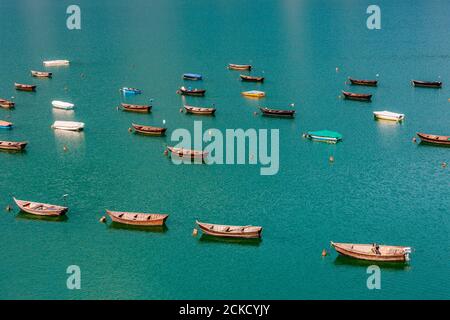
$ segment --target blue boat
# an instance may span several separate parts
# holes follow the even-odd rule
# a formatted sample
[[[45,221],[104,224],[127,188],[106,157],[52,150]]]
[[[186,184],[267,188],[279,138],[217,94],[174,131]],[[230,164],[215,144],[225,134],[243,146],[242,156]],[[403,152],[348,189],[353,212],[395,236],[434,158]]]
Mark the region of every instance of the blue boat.
[[[183,75],[183,79],[188,80],[202,80],[202,75],[193,73],[186,73],[184,74]]]
[[[0,120],[0,129],[11,129],[13,125],[12,123],[6,121]]]
[[[140,89],[125,87],[121,88],[120,91],[124,94],[140,94],[143,92]]]

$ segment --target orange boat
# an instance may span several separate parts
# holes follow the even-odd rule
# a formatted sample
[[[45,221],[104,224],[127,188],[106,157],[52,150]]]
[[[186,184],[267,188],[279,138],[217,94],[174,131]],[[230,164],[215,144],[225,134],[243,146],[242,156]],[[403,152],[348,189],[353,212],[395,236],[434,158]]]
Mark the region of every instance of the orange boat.
[[[189,158],[193,160],[196,159],[201,159],[203,160],[208,156],[208,152],[195,150],[180,148],[179,148],[168,146],[167,149],[171,154],[175,154],[177,157],[182,158]]]
[[[441,145],[450,146],[450,136],[435,135],[422,133],[417,133],[422,142],[432,144]]]
[[[247,65],[231,64],[232,63],[228,64],[228,69],[237,70],[251,70],[252,66],[251,65]]]
[[[7,109],[14,108],[15,104],[14,102],[4,99],[0,99],[0,107],[6,108]]]
[[[23,211],[31,214],[43,216],[59,216],[67,214],[68,208],[66,207],[41,203],[28,201],[20,200],[13,198],[19,208]]]
[[[24,84],[15,83],[15,88],[16,90],[25,91],[35,91],[37,86],[36,85],[32,85]]]
[[[105,210],[108,215],[114,222],[124,224],[138,226],[161,226],[165,224],[165,220],[168,218],[168,214],[143,213],[127,212],[120,212]]]
[[[142,113],[147,113],[151,112],[152,105],[136,105],[123,103],[121,104],[123,112],[124,111]]]
[[[132,126],[134,129],[136,133],[147,135],[160,136],[164,135],[167,129],[167,128],[158,127],[141,125],[132,123]]]
[[[411,247],[397,246],[382,245],[372,244],[364,244],[342,243],[337,243],[331,242],[331,244],[339,254],[362,260],[378,261],[391,262],[402,262],[409,261],[409,255],[411,252]]]
[[[240,226],[222,225],[206,223],[196,221],[196,223],[202,231],[206,234],[213,236],[223,237],[240,238],[261,238],[262,227],[256,226]]]
[[[15,151],[20,151],[24,150],[27,144],[27,142],[22,142],[4,141],[0,141],[0,150]]]

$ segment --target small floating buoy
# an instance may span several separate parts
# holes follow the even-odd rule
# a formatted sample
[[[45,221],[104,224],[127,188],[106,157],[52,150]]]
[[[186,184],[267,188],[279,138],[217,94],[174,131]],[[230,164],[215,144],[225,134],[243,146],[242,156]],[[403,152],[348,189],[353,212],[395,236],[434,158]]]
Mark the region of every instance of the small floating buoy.
[[[306,138],[306,133],[303,133],[302,136],[304,138]]]
[[[336,67],[336,72],[339,72],[339,67]]]
[[[164,156],[165,154],[167,157],[168,153],[168,151],[167,148],[164,152]]]
[[[166,120],[164,118],[162,122],[164,124],[166,124]]]
[[[84,73],[81,73],[80,75],[83,79],[84,77]]]
[[[117,105],[116,110],[119,110],[119,106],[118,107]]]
[[[106,222],[106,218],[107,217],[103,216],[99,219],[99,222],[104,223]]]
[[[448,100],[450,103],[450,98]]]
[[[414,137],[412,140],[413,143],[416,143],[417,139]]]
[[[66,145],[64,145],[63,148],[64,151],[68,151],[68,149]]]
[[[334,162],[335,161],[334,156],[330,156],[329,158],[329,162]]]
[[[327,252],[326,249],[323,249],[322,253],[322,257],[323,257],[327,256]]]
[[[128,130],[131,134],[132,131],[132,128],[130,127],[129,126]]]
[[[379,74],[377,72],[376,77],[379,77]]]
[[[256,116],[259,114],[255,111],[254,113],[253,111],[253,115]]]
[[[194,227],[192,234],[194,237],[197,236],[198,232],[199,231],[195,228]]]
[[[183,113],[183,108],[180,108],[179,112],[182,113]]]
[[[11,212],[12,208],[10,205],[7,205],[5,209],[5,210],[9,212],[10,210]]]
[[[442,162],[441,166],[443,167],[441,168],[446,168],[447,167],[447,163],[446,162]]]

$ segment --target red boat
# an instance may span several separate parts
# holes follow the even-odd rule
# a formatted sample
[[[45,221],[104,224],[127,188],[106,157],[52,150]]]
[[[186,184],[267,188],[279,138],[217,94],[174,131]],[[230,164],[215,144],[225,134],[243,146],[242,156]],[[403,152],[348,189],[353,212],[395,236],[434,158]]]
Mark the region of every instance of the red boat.
[[[377,86],[378,81],[376,80],[364,80],[354,79],[350,77],[348,78],[352,85],[369,86]]]
[[[264,81],[264,77],[260,77],[244,75],[241,74],[240,77],[242,81],[251,82],[262,82]]]
[[[14,151],[20,151],[24,150],[27,144],[27,142],[20,142],[4,141],[0,141],[0,148],[1,150]]]
[[[15,83],[15,88],[16,90],[25,91],[35,91],[37,86],[35,85],[31,85]]]
[[[259,107],[259,108],[265,116],[285,117],[293,117],[295,113],[295,110],[285,110],[271,109],[264,107]]]
[[[344,94],[345,99],[352,100],[361,101],[365,101],[367,102],[371,101],[372,95],[373,94],[360,94],[343,91],[342,90],[343,96]]]
[[[149,113],[151,110],[152,106],[148,105],[139,105],[127,104],[123,103],[121,104],[123,112],[124,111],[132,112],[145,113]]]
[[[160,136],[164,135],[167,129],[167,128],[148,126],[147,126],[136,124],[133,123],[132,126],[134,129],[136,133],[147,135]]]
[[[15,104],[14,102],[4,99],[0,99],[0,107],[7,108],[7,109],[14,108]]]
[[[199,96],[204,96],[206,91],[205,89],[200,89],[194,88],[196,89],[187,88],[183,86],[177,91],[177,93],[182,95]]]
[[[208,152],[195,150],[181,148],[177,148],[169,146],[168,145],[167,150],[173,155],[174,153],[177,157],[182,158],[189,158],[193,160],[196,159],[204,159],[208,156]]]
[[[431,144],[441,145],[446,146],[450,146],[450,136],[435,135],[422,133],[417,133],[417,134],[422,141],[423,142]]]

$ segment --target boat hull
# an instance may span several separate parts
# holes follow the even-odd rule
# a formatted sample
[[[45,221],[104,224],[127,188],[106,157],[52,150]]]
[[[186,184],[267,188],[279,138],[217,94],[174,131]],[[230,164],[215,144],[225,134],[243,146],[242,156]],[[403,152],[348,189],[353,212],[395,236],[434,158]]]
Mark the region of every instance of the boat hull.
[[[27,142],[20,142],[4,141],[0,141],[0,150],[11,151],[22,151],[26,148],[27,144]]]
[[[36,85],[29,85],[15,84],[15,89],[19,91],[24,91],[29,92],[36,91]]]
[[[352,85],[367,86],[376,87],[378,83],[378,81],[376,80],[361,80],[349,78],[349,80]]]
[[[123,111],[129,112],[142,113],[150,113],[152,108],[152,106],[143,105],[139,105],[123,104],[122,102],[121,106]]]
[[[19,208],[24,212],[35,215],[44,216],[61,216],[66,214],[69,208],[48,204],[39,203],[33,202],[20,200],[13,198]],[[43,209],[37,209],[41,207]]]
[[[252,66],[250,65],[241,65],[233,64],[229,64],[228,67],[228,69],[235,70],[251,70]]]
[[[356,101],[369,102],[371,101],[372,95],[370,94],[357,94],[346,92],[342,92],[344,96],[345,99],[350,100]]]
[[[412,80],[411,83],[414,87],[430,88],[434,88],[437,89],[442,88],[442,82],[428,82],[424,81]]]
[[[168,217],[168,214],[133,213],[129,212],[115,212],[107,210],[106,211],[111,220],[114,222],[122,224],[129,225],[144,227],[163,226]],[[139,217],[139,219],[132,219],[132,217]],[[122,217],[127,217],[126,219]]]
[[[443,136],[420,133],[417,133],[418,137],[420,138],[422,142],[429,144],[437,145],[442,146],[450,146],[450,136]]]
[[[137,134],[152,136],[161,136],[165,135],[167,128],[162,128],[147,126],[132,124],[132,126]]]
[[[295,114],[295,110],[279,110],[264,108],[260,108],[261,111],[264,116],[273,117],[289,118],[293,118]]]
[[[373,261],[386,262],[405,262],[409,261],[409,253],[406,253],[387,255],[371,253],[358,252],[348,249],[340,244],[332,243],[332,245],[339,254],[349,257],[361,260]],[[403,249],[399,246],[399,250]]]
[[[261,238],[262,227],[255,227],[233,226],[222,226],[202,223],[197,221],[197,225],[202,231],[204,233],[211,236],[229,238],[234,238],[253,239],[257,239]],[[222,232],[218,230],[211,229],[209,226],[213,226],[222,228],[223,227],[227,227],[233,229],[243,229],[241,228],[247,229],[251,227],[252,231],[244,231],[238,232],[240,231],[234,232],[235,231],[227,232]]]

